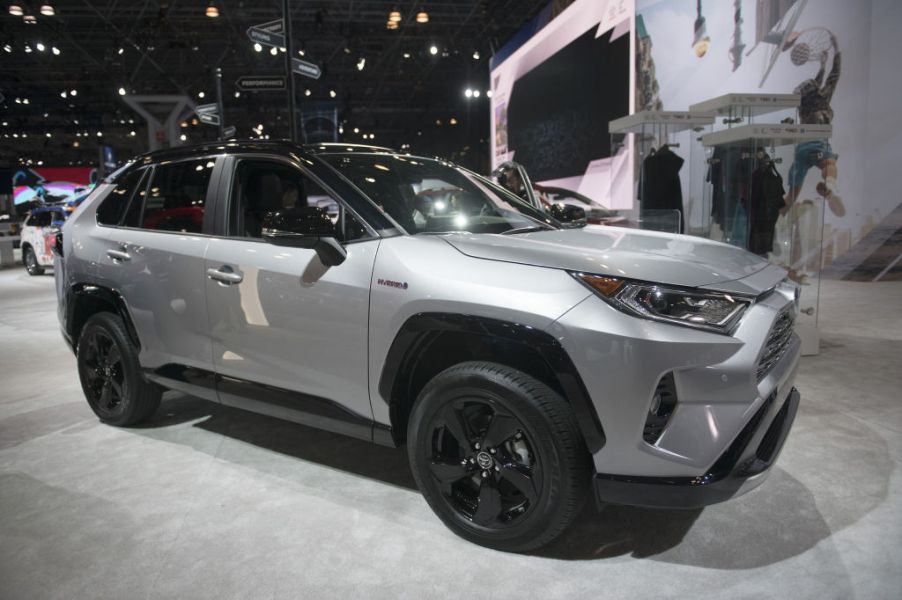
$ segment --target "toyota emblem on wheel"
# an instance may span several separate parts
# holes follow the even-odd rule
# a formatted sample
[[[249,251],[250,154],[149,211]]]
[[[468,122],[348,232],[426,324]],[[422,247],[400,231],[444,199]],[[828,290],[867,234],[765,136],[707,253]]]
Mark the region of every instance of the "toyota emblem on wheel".
[[[493,459],[488,453],[484,452],[480,452],[476,457],[477,463],[481,469],[488,469],[492,467],[493,463]]]

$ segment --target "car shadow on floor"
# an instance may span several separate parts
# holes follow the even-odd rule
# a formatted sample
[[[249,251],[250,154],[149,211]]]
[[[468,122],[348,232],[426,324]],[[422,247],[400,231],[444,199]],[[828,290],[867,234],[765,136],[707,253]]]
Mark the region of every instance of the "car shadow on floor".
[[[560,560],[596,560],[622,556],[721,569],[750,569],[776,563],[805,552],[833,534],[838,523],[826,520],[809,488],[777,466],[766,483],[766,493],[754,492],[703,510],[668,510],[612,505],[597,508],[591,496],[575,522],[555,541],[532,555]],[[309,427],[224,406],[215,403],[169,393],[156,417],[136,430],[149,437],[191,446],[198,450],[260,470],[287,475],[292,469],[284,462],[232,452],[222,457],[214,438],[192,434],[197,428],[288,457],[320,465],[417,493],[404,448],[390,448]],[[863,506],[859,516],[866,513],[874,506]]]
[[[383,447],[359,440],[290,422],[228,407],[196,398],[167,393],[161,408],[151,420],[138,428],[153,437],[190,444],[203,442],[178,433],[179,426],[185,424],[263,449],[417,492],[417,487],[410,470],[405,449]],[[557,541],[534,554],[538,556],[567,560],[601,559],[626,554],[639,557],[657,554],[677,545],[692,526],[701,511],[668,511],[609,505],[599,510],[590,497],[581,514]]]

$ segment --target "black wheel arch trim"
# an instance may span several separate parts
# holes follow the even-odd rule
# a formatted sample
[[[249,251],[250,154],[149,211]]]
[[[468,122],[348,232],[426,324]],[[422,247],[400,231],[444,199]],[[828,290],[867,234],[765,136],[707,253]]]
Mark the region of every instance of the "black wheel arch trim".
[[[383,366],[378,388],[382,400],[391,407],[400,403],[405,375],[411,372],[426,349],[444,332],[452,332],[497,339],[527,347],[532,351],[537,352],[557,379],[564,395],[572,407],[588,450],[594,454],[605,445],[605,435],[596,410],[581,378],[574,364],[558,340],[548,333],[534,327],[514,322],[467,314],[429,312],[412,315],[401,327],[395,336]],[[393,429],[398,429],[393,420]]]
[[[102,303],[113,308],[113,312],[123,320],[130,339],[137,350],[141,348],[139,337],[124,299],[119,292],[111,288],[85,283],[77,283],[68,287],[66,291],[64,334],[72,341],[73,345],[77,345],[79,332],[90,315],[81,317],[78,313],[79,308],[85,300]]]

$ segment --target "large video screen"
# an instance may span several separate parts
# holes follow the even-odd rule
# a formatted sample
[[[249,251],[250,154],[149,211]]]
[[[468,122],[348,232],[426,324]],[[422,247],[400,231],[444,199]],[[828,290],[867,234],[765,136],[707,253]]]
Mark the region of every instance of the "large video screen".
[[[502,53],[500,63],[492,65],[492,112],[493,168],[506,161],[513,161],[523,165],[534,183],[571,189],[613,208],[628,208],[632,206],[629,190],[618,196],[617,173],[628,174],[627,154],[622,148],[614,154],[607,126],[610,120],[629,114],[631,89],[630,30],[632,3],[623,1],[578,0],[512,52]]]

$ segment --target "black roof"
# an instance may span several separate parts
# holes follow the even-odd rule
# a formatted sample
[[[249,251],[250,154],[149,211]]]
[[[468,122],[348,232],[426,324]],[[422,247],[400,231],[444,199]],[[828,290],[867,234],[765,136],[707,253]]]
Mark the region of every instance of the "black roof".
[[[157,150],[138,156],[136,162],[146,163],[151,161],[176,159],[196,156],[200,154],[223,153],[265,152],[279,154],[300,153],[315,154],[322,154],[332,152],[351,152],[355,151],[389,153],[397,153],[392,148],[372,145],[344,143],[297,144],[285,140],[229,140],[226,141],[184,145],[172,148]]]

